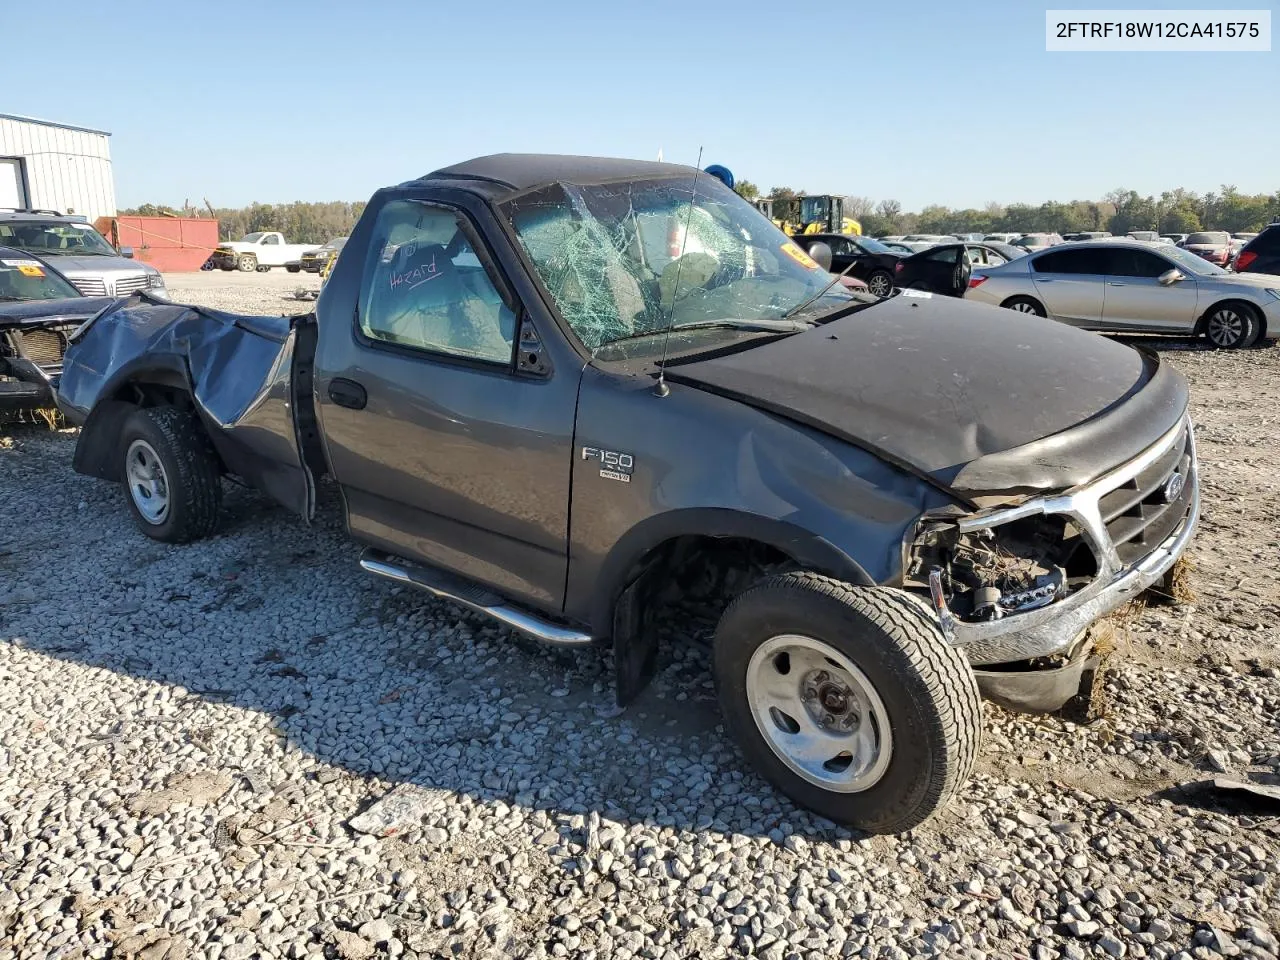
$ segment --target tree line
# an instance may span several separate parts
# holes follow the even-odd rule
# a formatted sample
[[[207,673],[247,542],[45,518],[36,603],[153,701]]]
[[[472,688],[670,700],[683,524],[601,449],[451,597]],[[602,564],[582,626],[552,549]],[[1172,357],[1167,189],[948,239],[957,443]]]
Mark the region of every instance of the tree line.
[[[1107,231],[1120,236],[1132,230],[1155,230],[1161,233],[1189,233],[1201,230],[1257,231],[1280,216],[1280,190],[1272,194],[1244,194],[1228,184],[1202,195],[1180,188],[1145,197],[1130,189],[1112,190],[1100,200],[1048,201],[1038,205],[989,203],[982,208],[955,209],[932,204],[917,212],[906,212],[897,200],[874,201],[866,196],[847,197],[845,214],[859,220],[866,235],[977,232],[1054,232],[1062,234],[1089,231]],[[284,204],[255,203],[239,208],[175,208],[149,203],[120,212],[125,215],[160,216],[212,216],[219,221],[219,239],[234,240],[255,231],[279,231],[292,243],[319,244],[350,233],[366,204],[362,202],[296,202]],[[799,216],[797,197],[805,192],[777,186],[766,195],[774,201],[774,217],[792,222]],[[749,181],[740,181],[735,188],[748,200],[760,196],[760,190]]]
[[[148,203],[120,211],[120,215],[157,216],[214,217],[219,221],[219,240],[238,240],[248,233],[263,231],[279,231],[289,243],[318,245],[336,237],[349,235],[365,206],[365,202],[305,202],[298,201],[285,204],[270,204],[254,203],[241,208],[195,207],[176,208]]]
[[[1111,190],[1100,200],[1048,201],[1038,205],[989,203],[982,208],[954,209],[932,204],[917,212],[906,212],[897,200],[874,201],[864,196],[846,197],[845,214],[861,222],[865,235],[876,236],[918,233],[1001,232],[1044,232],[1064,234],[1088,231],[1106,231],[1120,236],[1132,230],[1154,230],[1160,233],[1190,233],[1203,230],[1235,232],[1257,231],[1280,217],[1280,193],[1243,194],[1231,185],[1223,185],[1219,190],[1200,194],[1180,188],[1145,197],[1130,189]],[[776,186],[767,195],[774,203],[774,217],[794,222],[798,215],[798,197],[806,192]],[[750,181],[741,181],[735,189],[749,200],[762,195]]]

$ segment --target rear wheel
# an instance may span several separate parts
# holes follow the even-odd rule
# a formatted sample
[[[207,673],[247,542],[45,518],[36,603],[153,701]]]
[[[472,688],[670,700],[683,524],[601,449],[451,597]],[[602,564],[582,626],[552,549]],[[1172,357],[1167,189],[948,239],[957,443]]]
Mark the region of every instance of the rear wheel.
[[[286,270],[291,273],[296,273],[300,272],[301,268],[299,265],[287,264],[286,266]]]
[[[256,256],[249,254],[240,256],[237,262],[238,269],[242,272],[254,272],[258,266]]]
[[[1203,333],[1211,345],[1223,349],[1238,349],[1250,346],[1256,341],[1261,331],[1261,324],[1256,312],[1251,306],[1241,303],[1226,303],[1215,306],[1204,319]]]
[[[217,458],[201,426],[193,414],[169,406],[138,409],[126,421],[120,435],[121,476],[126,488],[129,507],[139,528],[151,538],[170,543],[184,543],[207,536],[215,530],[221,498],[221,474]]]
[[[1005,301],[1001,306],[1021,313],[1043,317],[1047,316],[1047,312],[1041,303],[1032,297],[1012,297]]]
[[[953,796],[971,772],[981,738],[981,710],[975,679],[963,655],[945,641],[932,615],[915,599],[898,590],[853,586],[812,573],[792,573],[766,578],[738,597],[724,613],[716,632],[714,657],[717,686],[726,723],[757,770],[796,802],[832,820],[875,833],[904,832],[929,818]]]
[[[893,286],[893,278],[886,270],[878,270],[871,273],[868,277],[866,282],[870,293],[878,297],[884,298],[888,296],[892,290]]]

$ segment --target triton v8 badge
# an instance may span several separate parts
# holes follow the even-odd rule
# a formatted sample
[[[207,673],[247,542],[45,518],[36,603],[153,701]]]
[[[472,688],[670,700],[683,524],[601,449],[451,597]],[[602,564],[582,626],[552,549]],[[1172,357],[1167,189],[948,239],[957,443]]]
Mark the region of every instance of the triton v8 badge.
[[[584,446],[581,451],[581,459],[586,460],[596,460],[601,466],[599,473],[600,477],[630,484],[634,460],[631,454],[606,450],[589,446]]]

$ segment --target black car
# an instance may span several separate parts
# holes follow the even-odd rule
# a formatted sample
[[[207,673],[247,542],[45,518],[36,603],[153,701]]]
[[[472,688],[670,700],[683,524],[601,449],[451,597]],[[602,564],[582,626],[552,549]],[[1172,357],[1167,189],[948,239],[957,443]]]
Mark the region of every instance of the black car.
[[[91,298],[83,296],[61,272],[28,252],[0,246],[0,415],[54,406],[53,389],[61,372],[63,356],[71,333],[83,322],[113,302],[113,298]]]
[[[1239,273],[1246,272],[1280,275],[1280,221],[1270,225],[1245,245],[1238,254],[1234,264],[1234,270]]]
[[[824,243],[832,249],[831,273],[841,274],[852,265],[848,275],[864,281],[872,294],[881,297],[887,296],[893,288],[895,267],[905,254],[892,250],[876,239],[868,237],[833,234],[813,234],[794,237],[796,243],[806,249],[818,242]]]
[[[973,267],[987,267],[1000,265],[1014,259],[990,243],[955,243],[935,246],[900,260],[896,266],[894,286],[906,289],[922,290],[949,296],[963,296]]]

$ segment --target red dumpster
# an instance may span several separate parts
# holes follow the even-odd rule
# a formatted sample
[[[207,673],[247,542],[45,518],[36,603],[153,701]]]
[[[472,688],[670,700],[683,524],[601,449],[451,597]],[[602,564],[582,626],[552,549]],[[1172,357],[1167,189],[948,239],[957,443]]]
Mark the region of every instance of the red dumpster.
[[[151,265],[164,272],[194,271],[199,269],[218,244],[218,221],[208,218],[120,216],[113,218],[100,218],[94,225],[115,247],[132,247],[136,258]]]

